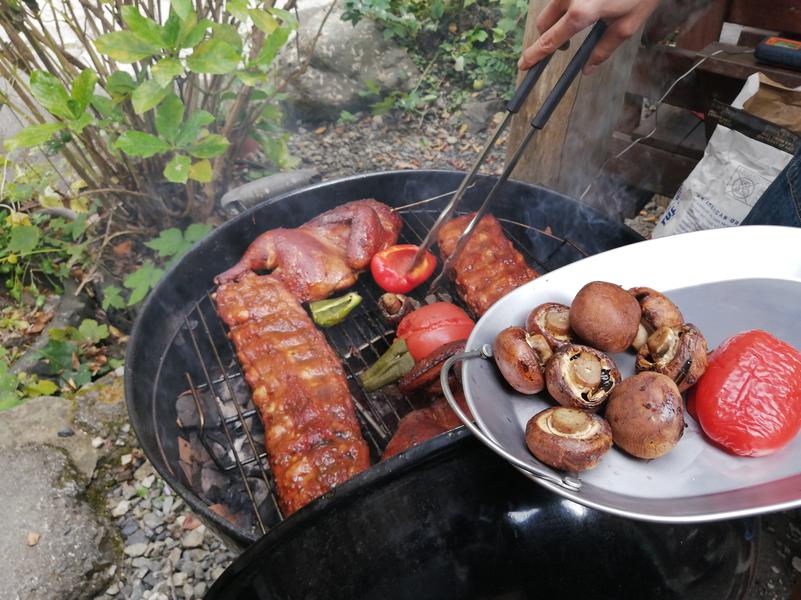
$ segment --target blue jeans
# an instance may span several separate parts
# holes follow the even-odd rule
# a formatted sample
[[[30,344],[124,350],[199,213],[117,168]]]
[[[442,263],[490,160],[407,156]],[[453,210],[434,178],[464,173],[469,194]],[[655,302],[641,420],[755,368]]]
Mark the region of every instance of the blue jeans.
[[[740,225],[780,225],[801,227],[801,151],[799,151],[779,174],[774,181],[763,194]]]

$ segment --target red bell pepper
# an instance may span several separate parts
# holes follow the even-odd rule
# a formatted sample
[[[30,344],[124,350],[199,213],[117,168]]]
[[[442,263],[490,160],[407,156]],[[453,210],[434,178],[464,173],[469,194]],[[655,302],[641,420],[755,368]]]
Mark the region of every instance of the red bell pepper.
[[[371,261],[371,272],[374,279],[379,286],[387,292],[398,293],[407,293],[429,278],[435,269],[437,264],[436,259],[430,252],[426,252],[420,259],[416,265],[412,266],[412,262],[419,247],[411,244],[403,244],[389,247],[375,254]]]
[[[711,354],[707,370],[696,385],[694,397],[698,420],[706,435],[719,445],[736,454],[746,456],[762,456],[778,450],[789,442],[801,428],[801,352],[761,329],[738,334],[726,340]]]

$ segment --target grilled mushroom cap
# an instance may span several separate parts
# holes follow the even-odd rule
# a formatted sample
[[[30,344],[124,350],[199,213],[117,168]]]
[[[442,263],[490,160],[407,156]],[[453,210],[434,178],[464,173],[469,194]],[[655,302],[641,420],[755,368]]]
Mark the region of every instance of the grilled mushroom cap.
[[[522,327],[510,327],[497,334],[493,344],[493,355],[496,363],[507,382],[517,391],[524,394],[534,394],[539,392],[546,386],[543,371],[543,365],[551,355],[551,350],[545,338],[541,335],[527,333]]]
[[[679,441],[684,431],[684,410],[682,397],[675,383],[667,376],[653,372],[642,372],[626,379],[615,388],[607,403],[605,416],[612,430],[614,443],[633,456],[645,459],[657,458],[669,452]]]
[[[570,326],[579,338],[587,344],[604,352],[623,352],[632,344],[638,331],[641,314],[640,306],[635,298],[621,287],[612,283],[596,281],[587,284],[577,294],[570,308],[569,315]]]
[[[708,366],[707,356],[708,350],[707,341],[701,333],[693,324],[687,323],[677,328],[661,327],[652,333],[645,344],[639,350],[636,359],[635,368],[637,372],[652,371],[666,375],[678,385],[679,390],[683,392],[696,383]]]
[[[610,426],[602,417],[578,409],[559,407],[547,409],[533,416],[527,423],[525,437],[527,447],[538,460],[556,469],[574,472],[584,471],[595,467],[602,457],[612,445],[612,432]]]
[[[393,325],[397,325],[406,315],[420,307],[421,305],[419,301],[406,295],[386,292],[379,297],[378,304],[382,316],[387,322]]]
[[[594,411],[598,409],[621,379],[620,373],[613,361],[603,353],[587,346],[569,344],[561,347],[546,364],[545,375],[548,392],[562,406]]]
[[[662,327],[679,328],[684,322],[684,318],[677,306],[662,293],[647,287],[630,288],[629,293],[638,301],[642,314],[638,333],[632,345],[638,351],[646,341],[648,336],[656,330]]]
[[[576,341],[569,324],[569,306],[557,303],[545,303],[534,308],[527,318],[526,329],[531,333],[543,335],[552,349],[556,349],[566,343],[572,343]]]

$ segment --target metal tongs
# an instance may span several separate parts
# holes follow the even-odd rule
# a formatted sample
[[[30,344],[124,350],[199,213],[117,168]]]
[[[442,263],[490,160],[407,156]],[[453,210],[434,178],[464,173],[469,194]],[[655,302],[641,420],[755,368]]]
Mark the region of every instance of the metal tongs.
[[[473,231],[517,165],[523,153],[537,132],[543,128],[570,86],[587,61],[592,51],[606,29],[606,23],[598,21],[591,30],[547,97],[532,121],[531,128],[525,138],[516,150],[471,221],[460,236],[454,251],[444,263],[441,272],[429,287],[429,294],[437,290],[449,273],[459,255],[466,245]],[[512,118],[520,109],[550,60],[550,54],[531,68],[506,107],[507,114],[483,149],[469,172],[462,181],[453,197],[437,219],[418,249],[410,267],[412,268],[436,240],[438,232],[451,216],[494,145]]]

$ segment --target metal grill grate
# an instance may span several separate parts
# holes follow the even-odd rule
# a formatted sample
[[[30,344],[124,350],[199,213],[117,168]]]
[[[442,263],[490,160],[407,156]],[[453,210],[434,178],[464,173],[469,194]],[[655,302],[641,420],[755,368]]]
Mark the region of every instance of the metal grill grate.
[[[222,505],[221,513],[241,526],[265,533],[282,519],[273,490],[273,483],[264,448],[264,432],[234,350],[208,292],[197,302],[187,316],[174,344],[185,344],[193,350],[185,374],[188,389],[177,398],[178,423],[180,435],[179,448],[188,448],[180,460],[188,483],[210,506]],[[394,339],[394,329],[385,323],[379,312],[377,299],[383,292],[369,277],[363,275],[353,288],[365,299],[343,324],[323,330],[328,342],[341,359],[364,436],[370,447],[372,461],[376,463],[402,417],[417,407],[393,385],[368,394],[358,385],[358,375],[376,361],[389,347]],[[507,235],[535,269],[542,273],[587,255],[578,245],[551,233],[499,218]],[[437,210],[411,209],[399,211],[405,222],[400,238],[401,243],[420,243],[438,215]],[[188,462],[200,463],[200,477]],[[206,486],[206,473],[216,485]],[[444,298],[460,303],[455,295]],[[248,502],[241,507],[243,495]],[[207,486],[215,491],[212,498]]]

